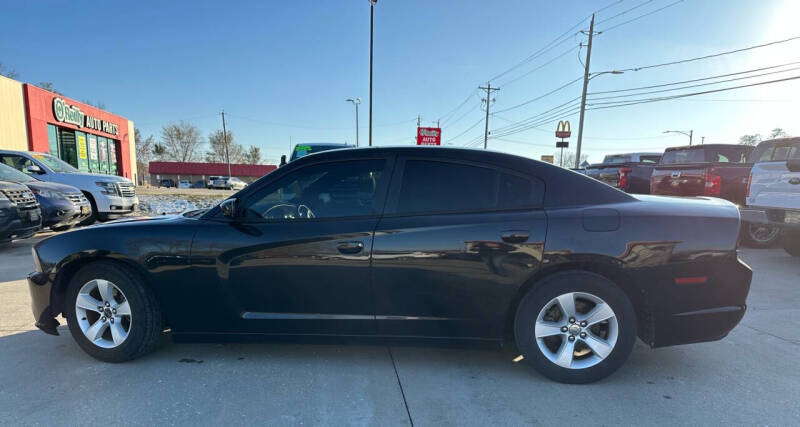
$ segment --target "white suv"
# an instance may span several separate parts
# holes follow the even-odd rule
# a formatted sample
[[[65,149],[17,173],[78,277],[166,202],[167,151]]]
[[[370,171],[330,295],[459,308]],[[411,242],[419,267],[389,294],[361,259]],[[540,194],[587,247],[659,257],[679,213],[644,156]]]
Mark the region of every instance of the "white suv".
[[[762,224],[783,229],[783,247],[792,256],[800,256],[800,138],[783,138],[761,142],[752,153],[754,164],[749,179],[745,207],[740,208],[742,220],[755,224]]]

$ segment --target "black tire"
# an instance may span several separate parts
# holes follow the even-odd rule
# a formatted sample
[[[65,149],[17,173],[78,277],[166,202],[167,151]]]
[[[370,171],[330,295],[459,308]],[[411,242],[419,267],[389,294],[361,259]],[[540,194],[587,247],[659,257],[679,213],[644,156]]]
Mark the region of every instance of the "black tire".
[[[608,376],[620,368],[630,355],[637,336],[637,323],[634,308],[625,293],[611,281],[597,274],[576,270],[562,272],[546,277],[535,284],[521,300],[516,313],[514,327],[516,343],[525,360],[533,366],[539,373],[552,380],[563,383],[578,384],[595,382]],[[618,328],[616,344],[608,355],[598,363],[593,366],[581,369],[573,369],[560,366],[550,360],[540,349],[535,336],[535,325],[540,312],[550,302],[556,297],[572,292],[582,292],[598,297],[607,303],[616,315]]]
[[[84,226],[90,225],[95,223],[98,219],[97,206],[91,194],[87,192],[83,192],[84,196],[86,197],[90,204],[92,212],[91,215],[79,223],[79,225]]]
[[[756,248],[765,248],[773,246],[780,238],[780,229],[759,224],[751,223],[742,223],[741,233],[743,242],[747,247]]]
[[[117,363],[135,359],[153,351],[159,342],[164,328],[163,316],[159,305],[154,295],[137,272],[128,267],[113,261],[97,261],[82,267],[73,277],[68,286],[64,307],[64,312],[71,334],[81,348],[92,357],[105,362]],[[110,281],[121,290],[130,305],[131,315],[130,329],[127,338],[115,348],[103,348],[93,344],[84,334],[77,322],[75,304],[79,291],[84,284],[95,279],[104,279]]]
[[[785,231],[782,236],[783,248],[787,253],[794,257],[800,257],[800,231]]]

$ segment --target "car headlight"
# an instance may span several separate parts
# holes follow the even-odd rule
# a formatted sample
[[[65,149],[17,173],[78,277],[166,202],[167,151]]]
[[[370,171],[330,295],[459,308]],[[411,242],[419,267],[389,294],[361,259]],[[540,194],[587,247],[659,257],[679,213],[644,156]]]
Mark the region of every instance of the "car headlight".
[[[102,194],[113,195],[117,195],[117,191],[115,183],[113,182],[101,181],[95,182],[95,184],[101,188],[101,192]]]
[[[32,192],[37,195],[41,196],[45,198],[64,198],[64,196],[59,192],[53,190],[41,189],[31,189]]]

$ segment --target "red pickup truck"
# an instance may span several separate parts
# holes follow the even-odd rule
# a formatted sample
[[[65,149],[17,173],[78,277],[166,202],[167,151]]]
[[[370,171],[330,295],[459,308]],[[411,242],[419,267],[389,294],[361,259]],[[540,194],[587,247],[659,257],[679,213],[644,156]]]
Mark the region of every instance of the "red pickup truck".
[[[650,179],[650,194],[684,196],[710,196],[723,198],[739,205],[744,205],[748,178],[752,164],[747,161],[754,147],[745,145],[725,144],[709,144],[703,145],[668,148],[654,169]]]

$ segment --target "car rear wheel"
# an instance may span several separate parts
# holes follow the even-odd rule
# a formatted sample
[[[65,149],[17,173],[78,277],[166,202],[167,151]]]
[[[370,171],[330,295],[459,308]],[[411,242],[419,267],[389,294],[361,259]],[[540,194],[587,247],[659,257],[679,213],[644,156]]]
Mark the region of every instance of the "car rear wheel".
[[[70,282],[67,291],[65,307],[65,314],[71,334],[82,349],[94,358],[106,362],[121,362],[137,358],[152,351],[156,346],[163,330],[163,316],[154,296],[136,272],[125,266],[111,261],[97,261],[89,264],[80,269]]]
[[[743,226],[743,239],[745,244],[750,247],[759,248],[764,248],[773,245],[780,238],[780,229],[775,227],[771,227],[762,224],[746,223]]]
[[[578,271],[570,271],[552,275],[535,284],[520,302],[515,318],[515,336],[518,347],[525,359],[541,374],[555,381],[566,383],[588,383],[600,380],[614,372],[622,365],[631,353],[636,337],[636,322],[634,309],[626,295],[613,282],[596,274]]]

